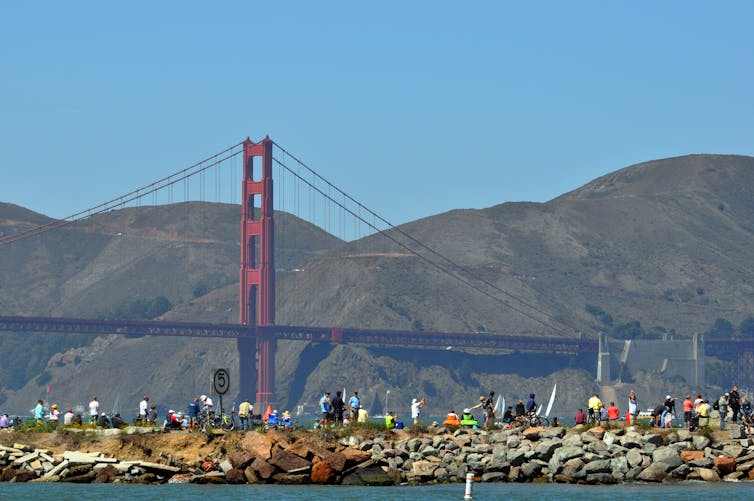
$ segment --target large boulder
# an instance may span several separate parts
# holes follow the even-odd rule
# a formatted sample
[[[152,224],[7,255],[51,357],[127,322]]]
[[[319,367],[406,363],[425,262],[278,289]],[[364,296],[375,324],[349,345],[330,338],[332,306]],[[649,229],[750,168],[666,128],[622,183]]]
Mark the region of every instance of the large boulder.
[[[726,475],[735,471],[736,467],[736,463],[735,459],[725,456],[719,456],[713,459],[713,463],[715,467],[722,475]]]
[[[638,475],[637,479],[642,481],[651,482],[661,482],[667,477],[666,466],[658,463],[653,463],[647,467]]]
[[[300,457],[282,450],[273,454],[269,461],[269,463],[288,473],[294,472],[300,474],[300,470],[311,466],[311,462]]]
[[[332,467],[328,463],[323,461],[320,461],[313,464],[311,471],[310,478],[312,483],[319,484],[327,484],[332,482],[335,477],[335,473]]]
[[[668,471],[681,465],[683,462],[678,451],[674,448],[669,446],[661,446],[652,452],[652,458],[654,463],[659,463],[665,465],[666,471]]]
[[[275,467],[259,457],[254,460],[250,466],[256,473],[258,477],[264,480],[267,480],[271,478],[275,471]]]
[[[564,446],[555,450],[549,462],[549,471],[554,474],[557,473],[564,463],[569,460],[576,457],[580,457],[584,455],[584,451],[581,447],[571,446]]]

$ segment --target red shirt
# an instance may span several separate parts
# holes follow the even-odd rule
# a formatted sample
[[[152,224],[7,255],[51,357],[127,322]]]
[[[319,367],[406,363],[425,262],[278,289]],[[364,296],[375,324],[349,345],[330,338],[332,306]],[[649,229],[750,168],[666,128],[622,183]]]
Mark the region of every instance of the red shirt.
[[[575,424],[584,424],[586,420],[586,415],[582,410],[581,412],[577,412],[575,416]]]
[[[615,405],[608,407],[607,412],[609,420],[617,420],[619,416],[619,409]]]
[[[692,410],[694,406],[693,403],[690,398],[688,398],[684,400],[683,404],[683,408],[685,412],[688,412]]]

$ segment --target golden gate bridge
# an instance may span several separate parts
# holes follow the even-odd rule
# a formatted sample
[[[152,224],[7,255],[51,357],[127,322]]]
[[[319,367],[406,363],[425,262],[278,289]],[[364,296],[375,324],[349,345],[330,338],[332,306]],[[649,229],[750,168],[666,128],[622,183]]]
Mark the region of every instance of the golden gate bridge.
[[[236,338],[239,358],[239,395],[253,395],[252,383],[256,381],[256,409],[263,409],[275,400],[275,353],[278,340],[298,340],[319,343],[359,343],[394,346],[480,348],[569,354],[598,353],[598,340],[581,335],[574,327],[569,334],[554,326],[563,323],[540,311],[543,318],[535,317],[526,310],[536,308],[453,261],[382,218],[320,176],[278,144],[267,137],[258,143],[248,139],[195,164],[131,192],[65,218],[0,237],[0,246],[6,246],[124,206],[184,181],[238,155],[242,155],[239,287],[239,324],[162,321],[106,320],[79,318],[21,316],[0,316],[0,331],[87,334],[105,334],[223,338]],[[281,168],[395,244],[415,254],[429,264],[479,292],[561,334],[557,336],[531,336],[482,332],[436,332],[420,330],[397,330],[362,328],[277,325],[275,317],[275,234],[273,176],[273,163]],[[324,187],[315,185],[303,175],[286,164],[286,155],[324,181]],[[369,218],[385,223],[391,231],[383,231]],[[273,146],[283,152],[284,159],[273,157]],[[424,254],[415,253],[416,247],[424,249]]]

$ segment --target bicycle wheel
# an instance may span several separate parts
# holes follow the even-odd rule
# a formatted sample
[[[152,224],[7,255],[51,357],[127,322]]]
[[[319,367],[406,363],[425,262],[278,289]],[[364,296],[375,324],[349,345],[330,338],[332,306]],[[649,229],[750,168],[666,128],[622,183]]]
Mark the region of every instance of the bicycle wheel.
[[[221,426],[222,429],[227,431],[231,431],[235,429],[235,422],[232,416],[224,415],[222,419]]]

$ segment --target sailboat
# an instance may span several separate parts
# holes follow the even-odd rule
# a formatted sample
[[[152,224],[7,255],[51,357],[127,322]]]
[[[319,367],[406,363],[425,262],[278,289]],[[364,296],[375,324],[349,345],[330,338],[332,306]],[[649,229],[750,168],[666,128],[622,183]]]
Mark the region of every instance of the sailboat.
[[[554,384],[554,385],[547,408],[546,409],[545,417],[549,418],[550,413],[555,399],[557,384]]]

